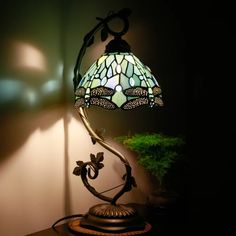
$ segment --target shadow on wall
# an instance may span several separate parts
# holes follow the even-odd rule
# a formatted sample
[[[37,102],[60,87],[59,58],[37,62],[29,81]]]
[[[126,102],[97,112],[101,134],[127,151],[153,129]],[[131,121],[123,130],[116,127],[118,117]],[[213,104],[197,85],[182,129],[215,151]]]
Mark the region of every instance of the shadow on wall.
[[[34,112],[9,113],[4,115],[1,115],[0,120],[0,131],[1,129],[0,136],[1,143],[0,156],[0,161],[2,161],[13,153],[22,146],[36,129],[45,130],[49,128],[59,120],[65,117],[66,113],[65,108],[62,107],[54,108],[47,109],[42,111]]]

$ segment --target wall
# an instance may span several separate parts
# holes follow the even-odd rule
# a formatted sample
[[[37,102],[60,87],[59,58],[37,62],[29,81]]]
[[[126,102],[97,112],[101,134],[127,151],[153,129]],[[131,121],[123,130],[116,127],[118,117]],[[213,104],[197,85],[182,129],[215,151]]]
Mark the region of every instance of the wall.
[[[90,153],[95,153],[104,149],[91,144],[90,138],[81,123],[73,108],[72,79],[73,66],[84,35],[95,25],[95,16],[105,16],[109,10],[118,10],[124,7],[130,7],[133,12],[130,18],[130,30],[126,37],[135,55],[142,59],[153,71],[157,76],[164,92],[165,108],[152,111],[144,108],[129,112],[116,111],[112,112],[103,111],[96,108],[88,112],[92,125],[106,130],[105,136],[113,144],[111,137],[118,135],[143,131],[160,131],[173,134],[185,133],[186,127],[186,109],[183,56],[182,54],[183,40],[180,26],[168,5],[163,2],[154,1],[144,5],[135,1],[99,1],[99,5],[94,1],[32,1],[28,0],[18,1],[0,1],[0,27],[1,31],[0,44],[0,107],[1,111],[0,124],[0,138],[1,142],[0,157],[0,235],[9,236],[19,236],[31,233],[49,227],[58,219],[67,215],[77,213],[85,213],[88,207],[98,202],[83,186],[79,178],[71,175],[77,159],[87,160]],[[121,202],[135,202],[144,203],[152,188],[148,174],[136,163],[134,155],[117,143],[113,143],[116,147],[126,154],[133,168],[138,187],[123,197]],[[111,157],[105,159],[106,168],[99,177],[99,182],[94,184],[101,189],[105,189],[120,183],[120,177],[123,172],[122,167],[117,167],[116,158]],[[102,53],[105,43],[101,44],[97,38],[96,43],[89,49],[84,62],[83,70]],[[106,151],[104,156],[110,156]],[[107,186],[102,185],[106,182]]]

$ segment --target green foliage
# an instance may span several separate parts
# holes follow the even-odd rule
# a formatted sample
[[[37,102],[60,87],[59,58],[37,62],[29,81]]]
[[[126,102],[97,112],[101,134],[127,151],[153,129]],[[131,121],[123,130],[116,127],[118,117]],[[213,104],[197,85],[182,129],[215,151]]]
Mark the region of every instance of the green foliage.
[[[145,168],[159,180],[160,184],[162,184],[163,179],[172,165],[177,159],[181,157],[183,153],[182,149],[185,143],[184,138],[179,136],[177,137],[164,135],[159,133],[151,133],[153,134],[145,133],[137,134],[130,136],[120,136],[115,139],[120,142],[130,149],[138,154],[138,163],[145,167]]]

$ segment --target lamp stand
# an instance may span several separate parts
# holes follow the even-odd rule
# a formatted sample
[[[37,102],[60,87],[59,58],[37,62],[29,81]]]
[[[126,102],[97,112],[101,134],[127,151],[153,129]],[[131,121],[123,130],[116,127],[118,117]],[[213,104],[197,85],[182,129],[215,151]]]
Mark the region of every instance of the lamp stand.
[[[135,181],[131,174],[131,167],[126,158],[122,154],[105,142],[103,138],[98,135],[91,127],[89,122],[84,107],[79,107],[78,112],[84,125],[89,133],[92,139],[94,144],[97,142],[111,152],[117,156],[125,166],[126,171],[125,178],[125,182],[123,186],[119,192],[115,194],[113,198],[108,197],[96,191],[94,187],[89,184],[88,178],[95,179],[98,175],[100,169],[104,166],[102,162],[104,158],[103,157],[103,152],[99,152],[96,156],[90,153],[91,161],[87,162],[77,161],[77,166],[74,170],[73,174],[80,176],[85,187],[95,196],[110,203],[99,204],[94,206],[90,208],[87,214],[80,220],[70,222],[69,225],[70,229],[74,231],[79,232],[86,230],[90,230],[98,232],[120,233],[125,232],[137,232],[134,234],[140,234],[150,230],[151,226],[147,223],[145,223],[134,208],[127,205],[117,204],[116,201],[126,192],[131,190],[132,186],[135,186]]]
[[[127,205],[117,204],[117,200],[125,193],[129,191],[136,186],[135,180],[131,173],[131,167],[128,161],[122,154],[105,142],[104,138],[92,129],[89,123],[85,108],[95,105],[112,110],[118,108],[129,110],[141,105],[158,106],[162,106],[161,94],[161,90],[155,78],[151,73],[151,70],[132,54],[130,47],[126,41],[121,38],[128,30],[129,26],[128,17],[131,11],[125,8],[116,13],[111,13],[105,18],[96,17],[99,23],[90,31],[85,35],[82,47],[79,52],[74,70],[74,78],[75,106],[84,125],[91,137],[93,144],[98,143],[119,158],[125,168],[126,172],[123,178],[124,182],[120,190],[111,198],[103,194],[108,191],[100,193],[89,183],[88,178],[91,180],[96,179],[100,170],[104,167],[103,160],[103,151],[96,154],[90,154],[90,161],[86,162],[80,161],[76,161],[77,165],[74,169],[73,174],[80,176],[84,185],[93,195],[107,203],[96,205],[90,208],[87,214],[80,220],[73,221],[69,223],[70,229],[76,232],[94,235],[133,235],[142,234],[148,232],[151,228],[150,224],[144,222],[135,209]],[[106,46],[105,53],[94,63],[83,77],[80,75],[80,68],[82,60],[87,48],[93,44],[94,40],[94,35],[101,29],[101,40],[104,41],[108,38],[108,33],[114,37]],[[109,24],[115,17],[123,21],[123,28],[119,31],[112,30]]]
[[[102,231],[109,232],[126,232],[133,231],[142,230],[145,228],[145,224],[137,213],[135,209],[130,207],[126,205],[114,205],[107,203],[109,204],[102,204],[96,205],[90,208],[89,211],[81,221],[81,226],[86,228],[93,229],[98,229]]]

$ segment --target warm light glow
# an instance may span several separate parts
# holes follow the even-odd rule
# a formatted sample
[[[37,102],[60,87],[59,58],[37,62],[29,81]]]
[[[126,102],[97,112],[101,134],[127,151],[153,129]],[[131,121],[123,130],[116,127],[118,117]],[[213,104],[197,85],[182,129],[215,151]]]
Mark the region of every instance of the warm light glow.
[[[14,42],[13,42],[11,47],[12,49],[12,55],[13,53],[11,64],[15,67],[23,69],[27,69],[34,70],[42,72],[45,72],[47,68],[46,64],[46,60],[44,56],[41,51],[29,43],[16,41]]]

